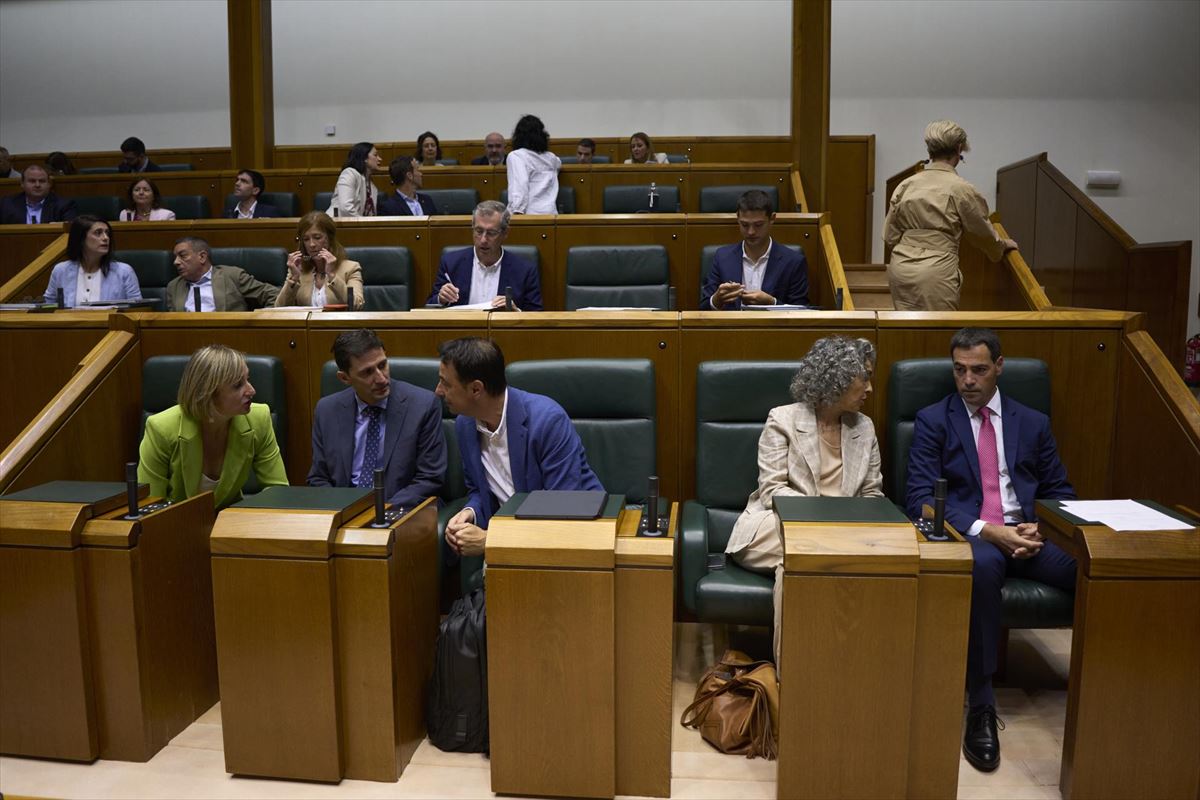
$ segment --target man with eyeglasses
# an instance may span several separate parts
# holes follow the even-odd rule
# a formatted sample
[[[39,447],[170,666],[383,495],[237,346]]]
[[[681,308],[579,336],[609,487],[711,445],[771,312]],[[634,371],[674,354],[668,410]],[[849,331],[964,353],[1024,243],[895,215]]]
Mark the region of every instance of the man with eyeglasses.
[[[473,248],[465,248],[447,253],[441,258],[433,289],[425,305],[489,307],[493,309],[505,309],[507,287],[512,289],[513,310],[530,311],[543,311],[538,270],[532,263],[516,254],[503,250],[511,215],[505,205],[496,201],[484,201],[477,205],[472,216]]]

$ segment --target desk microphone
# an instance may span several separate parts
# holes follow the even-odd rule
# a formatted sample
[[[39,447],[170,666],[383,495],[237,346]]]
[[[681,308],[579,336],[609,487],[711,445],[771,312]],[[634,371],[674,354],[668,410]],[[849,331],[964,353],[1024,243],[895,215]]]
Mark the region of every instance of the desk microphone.
[[[650,210],[654,210],[656,201],[659,196],[656,191],[656,182],[651,182],[648,194],[648,207]]]
[[[844,289],[840,287],[836,289],[835,296],[835,310],[843,310],[844,306]]]
[[[56,287],[56,304],[58,309],[64,309],[65,305],[64,288],[62,287]]]
[[[127,494],[127,513],[123,518],[129,520],[138,519],[141,515],[138,508],[138,497],[137,462],[127,462],[125,465],[125,478]]]
[[[198,285],[193,288],[194,310],[197,312],[201,312],[202,308],[201,301],[201,291]]]
[[[928,538],[935,541],[947,541],[951,538],[945,533],[945,509],[947,486],[947,479],[940,478],[935,481],[934,492],[934,515],[933,532]]]
[[[657,476],[650,476],[648,480],[648,493],[646,507],[646,535],[653,536],[659,534],[658,521],[659,480]]]
[[[354,287],[347,285],[347,311],[355,311],[355,300]]]
[[[388,523],[386,519],[385,510],[384,477],[384,469],[377,467],[374,471],[374,484],[375,518],[371,527],[380,528],[388,527]]]
[[[505,311],[514,311],[513,295],[513,291],[511,286],[505,286]]]

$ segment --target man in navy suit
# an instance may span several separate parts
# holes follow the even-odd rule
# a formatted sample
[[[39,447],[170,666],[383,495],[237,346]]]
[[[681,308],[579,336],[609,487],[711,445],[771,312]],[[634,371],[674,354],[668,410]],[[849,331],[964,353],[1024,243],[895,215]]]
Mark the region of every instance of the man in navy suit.
[[[505,308],[505,288],[511,288],[515,310],[538,311],[543,309],[537,268],[529,261],[503,249],[511,216],[505,205],[496,201],[482,201],[472,214],[473,247],[450,252],[441,258],[433,290],[425,304],[446,306],[488,303],[495,309]]]
[[[410,510],[430,496],[437,496],[442,488],[447,464],[446,447],[441,425],[441,405],[432,392],[390,378],[387,355],[382,343],[373,330],[359,329],[340,333],[332,348],[338,368],[337,377],[350,388],[322,398],[316,406],[312,437],[313,462],[306,482],[311,486],[372,487],[375,468],[384,468],[385,493],[390,504]]]
[[[746,305],[808,305],[807,263],[802,250],[797,253],[786,247],[774,245],[770,231],[776,216],[769,196],[760,190],[749,190],[740,196],[737,206],[737,220],[743,239],[741,243],[722,247],[716,253],[701,292],[700,310],[739,310]]]
[[[491,132],[484,139],[484,154],[471,160],[471,165],[489,165],[494,166],[506,164],[506,155],[504,151],[505,141],[503,134],[496,132]]]
[[[44,166],[37,164],[30,164],[23,170],[21,183],[22,191],[14,195],[4,197],[0,202],[0,224],[38,224],[71,221],[78,215],[74,201],[62,198],[51,192],[51,179]]]
[[[265,189],[265,178],[261,173],[255,170],[244,169],[239,171],[235,179],[233,194],[237,201],[234,206],[227,210],[225,216],[232,219],[278,218],[282,216],[281,210],[276,206],[260,201],[260,195]]]
[[[119,172],[125,173],[156,172],[161,171],[161,167],[150,160],[146,152],[146,148],[142,140],[136,137],[128,137],[120,146],[122,160],[118,165]]]
[[[389,166],[389,176],[395,188],[394,193],[379,198],[379,216],[430,216],[440,214],[431,196],[418,191],[422,186],[423,179],[420,162],[410,156],[400,156],[393,159]]]
[[[507,386],[502,350],[491,340],[468,337],[445,342],[440,347],[439,381],[436,392],[457,416],[456,431],[469,498],[464,509],[449,520],[446,526],[446,543],[461,556],[483,555],[488,524],[495,511],[516,493],[538,490],[604,490],[589,464],[580,439],[565,411],[553,399]]]
[[[1076,561],[1040,534],[1034,512],[1034,499],[1075,498],[1075,493],[1058,456],[1048,417],[996,391],[1003,366],[999,337],[990,329],[964,328],[953,336],[950,347],[957,392],[918,412],[909,458],[906,506],[909,516],[919,520],[923,505],[932,505],[933,485],[938,478],[947,478],[945,520],[967,536],[974,556],[972,597],[967,666],[968,715],[963,744],[964,757],[979,770],[992,771],[998,767],[1000,755],[992,680],[996,667],[998,641],[1001,634],[1001,589],[1007,576],[1029,578],[1070,591],[1075,587]]]

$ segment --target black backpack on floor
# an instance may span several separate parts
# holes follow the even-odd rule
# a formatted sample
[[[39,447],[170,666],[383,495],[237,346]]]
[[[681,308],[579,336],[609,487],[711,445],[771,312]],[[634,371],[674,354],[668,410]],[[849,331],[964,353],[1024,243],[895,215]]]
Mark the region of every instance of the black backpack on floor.
[[[433,745],[444,751],[489,752],[488,684],[484,589],[477,589],[456,601],[439,627],[433,671],[429,689],[426,718],[428,736]]]

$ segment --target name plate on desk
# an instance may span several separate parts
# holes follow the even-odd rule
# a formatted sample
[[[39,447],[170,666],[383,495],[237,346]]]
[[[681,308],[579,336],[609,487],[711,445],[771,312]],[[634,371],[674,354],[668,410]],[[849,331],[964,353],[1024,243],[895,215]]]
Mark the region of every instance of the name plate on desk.
[[[783,522],[886,523],[909,523],[907,517],[886,497],[815,497],[775,496],[773,502],[775,511]]]

